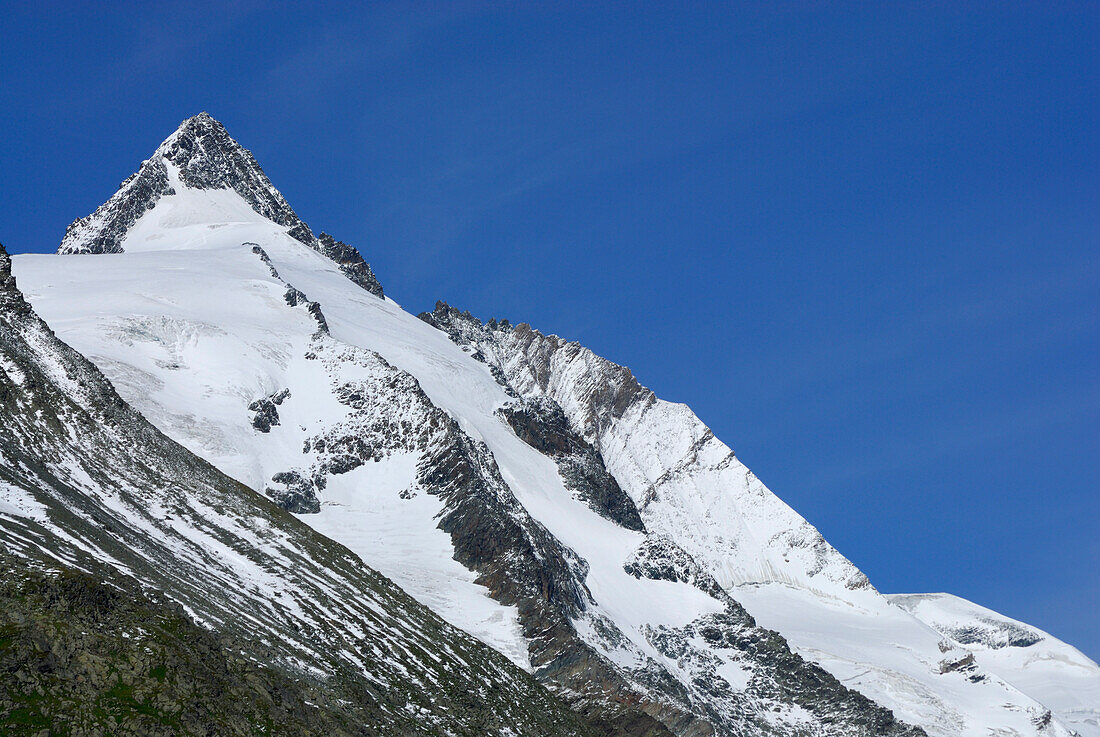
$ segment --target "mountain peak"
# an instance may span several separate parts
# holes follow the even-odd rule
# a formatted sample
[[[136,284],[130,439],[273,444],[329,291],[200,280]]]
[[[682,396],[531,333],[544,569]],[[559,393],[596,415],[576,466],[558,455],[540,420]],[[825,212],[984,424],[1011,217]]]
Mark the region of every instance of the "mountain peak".
[[[174,133],[164,140],[155,153],[165,153],[181,140],[207,140],[214,142],[216,146],[223,147],[228,150],[243,149],[240,144],[230,137],[224,125],[205,111],[203,111],[182,121]]]
[[[138,171],[125,180],[114,195],[91,215],[76,220],[68,228],[58,252],[62,254],[85,253],[118,253],[123,251],[122,243],[129,230],[146,211],[152,209],[163,196],[176,194],[176,181],[189,189],[231,189],[242,197],[254,211],[275,223],[287,227],[287,233],[304,244],[312,246],[316,239],[267,177],[252,154],[231,137],[223,125],[205,111],[183,121],[173,133],[161,143],[152,156],[142,164]],[[168,164],[173,167],[178,177],[169,177]]]
[[[177,194],[176,186],[197,190],[233,190],[257,213],[285,229],[288,235],[335,261],[350,280],[379,297],[383,296],[382,287],[360,253],[352,247],[328,237],[320,238],[300,219],[283,196],[272,184],[250,151],[233,139],[222,123],[204,111],[183,121],[142,165],[137,172],[122,182],[117,192],[93,213],[70,224],[58,250],[58,254],[103,254],[124,252],[123,242],[133,225],[163,197]]]

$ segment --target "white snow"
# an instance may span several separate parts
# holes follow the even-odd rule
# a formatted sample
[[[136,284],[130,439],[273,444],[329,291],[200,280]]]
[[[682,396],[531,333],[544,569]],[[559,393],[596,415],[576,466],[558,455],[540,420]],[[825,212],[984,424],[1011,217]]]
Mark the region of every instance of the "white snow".
[[[47,519],[45,507],[36,501],[33,496],[25,490],[0,480],[0,514],[29,519],[40,523]]]
[[[890,595],[889,599],[938,631],[949,634],[969,630],[973,633],[961,646],[974,653],[976,662],[985,670],[996,675],[1046,705],[1068,726],[1084,737],[1100,737],[1100,666],[1075,648],[1043,631],[951,594]],[[1000,630],[1005,630],[1012,636],[1026,635],[1026,641],[1035,640],[1032,644],[1022,646],[1006,644],[1007,639]]]

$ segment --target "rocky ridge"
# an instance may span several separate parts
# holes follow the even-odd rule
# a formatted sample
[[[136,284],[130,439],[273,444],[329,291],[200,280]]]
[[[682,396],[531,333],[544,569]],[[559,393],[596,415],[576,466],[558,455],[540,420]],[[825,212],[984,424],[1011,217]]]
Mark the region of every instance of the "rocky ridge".
[[[327,486],[336,478],[396,454],[413,453],[419,458],[415,483],[401,495],[431,494],[445,501],[437,525],[451,536],[455,559],[478,574],[477,580],[499,603],[516,607],[534,673],[597,728],[620,735],[704,734],[713,729],[720,733],[821,735],[826,723],[834,734],[922,734],[791,652],[780,636],[761,628],[715,584],[708,592],[726,608],[724,615],[703,618],[684,628],[659,627],[647,632],[647,644],[678,665],[679,674],[638,648],[600,608],[585,584],[589,564],[529,514],[502,476],[490,448],[463,431],[457,421],[433,403],[413,376],[393,366],[375,351],[348,344],[324,330],[314,335],[304,358],[323,367],[334,397],[348,409],[343,419],[304,439],[304,465],[276,473],[265,492],[284,508],[297,513],[318,513]],[[505,404],[497,413],[525,443],[555,460],[564,484],[597,513],[632,531],[645,532],[636,507],[607,471],[598,452],[571,428],[561,408],[550,399]],[[748,684],[731,685],[721,674],[725,662],[715,650],[754,673]],[[810,714],[801,725],[766,716],[794,705]],[[623,654],[636,664],[623,667]]]
[[[648,530],[675,537],[707,567],[721,560],[735,567],[709,570],[723,586],[765,580],[787,580],[813,587],[841,586],[850,590],[871,589],[868,578],[826,542],[819,532],[767,490],[721,441],[685,406],[664,402],[640,384],[628,368],[600,358],[579,344],[539,332],[528,325],[492,319],[486,323],[441,301],[432,312],[419,314],[419,318],[445,332],[451,340],[488,365],[495,378],[512,394],[526,400],[546,397],[561,407],[573,430],[599,452],[607,468],[635,503]],[[738,520],[759,521],[761,528],[774,527],[777,532],[764,542],[745,534],[744,528],[699,525],[683,510],[693,506],[709,510],[710,515],[736,525]],[[764,561],[748,569],[736,569],[736,561]],[[739,493],[716,494],[715,488],[741,489]],[[668,427],[678,427],[675,435],[667,439]]]
[[[518,403],[550,403],[564,411],[570,429],[593,447],[624,492],[635,502],[649,537],[625,568],[633,575],[690,582],[723,602],[744,593],[757,606],[768,598],[755,595],[758,585],[775,592],[791,591],[790,601],[810,602],[826,611],[839,600],[850,599],[857,610],[894,617],[889,601],[872,588],[866,576],[829,545],[818,531],[772,494],[687,407],[662,401],[637,381],[630,370],[599,357],[578,344],[505,320],[483,322],[440,301],[433,311],[418,316],[441,331],[472,358],[486,364],[497,383]],[[958,727],[958,713],[951,703],[933,701],[939,711],[928,710],[926,698],[892,691],[899,680],[909,682],[915,690],[938,686],[926,675],[930,657],[932,672],[954,685],[960,678],[980,690],[974,694],[994,708],[1001,691],[1013,688],[993,675],[951,639],[899,666],[906,674],[877,666],[860,679],[881,703],[907,710],[910,723],[920,711],[939,734]],[[701,619],[678,631],[649,632],[646,639],[694,673],[691,684],[720,683],[715,673],[706,671],[707,656],[687,653],[686,643],[720,622],[730,627],[743,626],[744,608],[737,602],[735,608],[708,622]],[[1066,727],[1028,695],[1016,694],[1020,711],[1027,714],[1030,728],[1066,735]],[[815,653],[813,627],[795,629],[804,652]],[[820,654],[845,664],[835,673],[849,673],[844,651]],[[781,670],[776,680],[790,685],[800,678]],[[739,638],[707,637],[713,655],[716,642],[737,642]],[[955,633],[966,639],[975,635],[973,623]],[[785,660],[774,652],[762,660],[772,665]],[[919,623],[898,621],[917,636]],[[982,723],[973,721],[965,729],[982,729]],[[708,694],[711,701],[721,703],[724,697]]]
[[[259,258],[267,274],[280,286],[285,305],[293,310],[307,309],[317,324],[303,358],[321,369],[332,396],[343,408],[338,418],[319,425],[304,418],[301,456],[272,471],[259,490],[287,510],[309,517],[321,511],[328,488],[373,462],[412,452],[418,458],[415,482],[402,495],[428,494],[444,502],[436,524],[450,536],[454,559],[472,571],[494,600],[515,608],[533,672],[597,728],[614,734],[639,735],[728,733],[865,735],[876,724],[890,724],[887,734],[909,734],[911,730],[856,693],[823,678],[819,691],[794,700],[781,684],[761,685],[783,675],[753,666],[758,655],[696,641],[682,651],[666,644],[682,627],[626,633],[586,586],[591,564],[553,534],[519,502],[486,442],[463,430],[462,419],[439,409],[412,377],[369,349],[342,341],[340,326],[350,315],[331,311],[330,294],[295,268],[302,239],[291,220],[241,194],[237,186],[227,186],[273,223],[277,221],[297,243],[287,245],[262,229],[249,229],[237,246]],[[587,507],[632,535],[646,530],[637,506],[619,485],[595,445],[569,422],[565,408],[550,398],[530,397],[528,402],[504,406],[492,419],[494,425],[506,427],[526,445],[554,460],[562,486]],[[263,438],[298,434],[286,418],[301,415],[302,402],[316,388],[317,371],[302,366],[313,378],[306,384],[283,381],[250,401],[250,430]],[[217,154],[216,145],[237,146],[227,135],[187,135],[202,140],[178,148],[201,153],[177,157],[172,136],[162,147],[185,164],[220,172],[193,181],[206,187],[234,168],[208,165],[222,157],[237,161],[237,153]],[[725,691],[702,685],[719,677],[722,668],[755,673],[756,683],[728,683]],[[772,641],[775,635],[739,619],[745,635],[736,641],[749,648],[755,640]],[[181,323],[176,316],[157,319],[157,342],[176,341],[165,329]],[[800,672],[815,673],[816,667],[789,653],[787,665]],[[124,211],[141,210],[121,193],[111,202]],[[703,664],[690,669],[679,663],[690,649]],[[145,327],[123,328],[128,340],[147,337]],[[202,330],[224,335],[230,326],[205,323]],[[853,705],[837,720],[832,699]],[[174,372],[186,362],[174,359],[156,366]],[[191,209],[186,222],[199,224],[202,211]],[[725,601],[698,604],[705,610],[723,609]],[[212,240],[204,233],[191,242],[203,248]],[[177,166],[171,159],[165,166],[171,181]],[[250,156],[243,169],[253,172]],[[259,179],[242,188],[251,192]]]

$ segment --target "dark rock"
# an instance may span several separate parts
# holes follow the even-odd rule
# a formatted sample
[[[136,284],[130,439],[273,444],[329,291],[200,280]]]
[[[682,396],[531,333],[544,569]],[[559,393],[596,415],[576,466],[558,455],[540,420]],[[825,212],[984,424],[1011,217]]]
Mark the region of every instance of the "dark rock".
[[[561,407],[552,400],[544,397],[510,404],[497,411],[524,442],[555,460],[564,484],[595,511],[629,529],[644,531],[644,525],[633,501],[621,488],[613,476],[607,471],[602,457],[594,447],[573,431]]]
[[[164,158],[178,166],[183,184],[195,189],[233,189],[260,215],[288,229],[288,234],[307,245],[312,245],[314,240],[312,232],[298,217],[283,197],[273,186],[251,153],[231,138],[222,124],[204,112],[187,120],[158,150]]]
[[[320,503],[316,495],[314,482],[303,477],[298,471],[276,473],[272,478],[273,483],[282,485],[282,489],[268,487],[264,490],[266,495],[275,501],[277,505],[290,512],[298,514],[305,514],[318,513],[320,509]]]
[[[279,274],[265,250],[257,244],[250,242],[245,242],[241,245],[252,247],[252,252],[260,257],[260,260],[268,266],[269,272],[272,277],[281,281]]]
[[[44,511],[42,517],[0,514],[0,734],[143,735],[343,735],[420,737],[506,735],[596,737],[578,716],[532,678],[489,647],[449,625],[344,548],[167,438],[122,400],[96,367],[56,338],[13,289],[7,259],[0,259],[0,485]],[[8,555],[52,578],[69,563],[94,583],[24,588],[4,561]],[[210,640],[178,618],[161,628],[163,610],[151,611],[137,597],[137,590],[177,601],[214,635]],[[317,481],[309,473],[291,471],[279,478],[297,490]],[[178,722],[183,713],[212,715],[211,721]],[[94,588],[100,584],[121,592],[118,596]],[[331,350],[334,341],[317,339]]]
[[[380,298],[384,296],[382,286],[357,249],[326,234],[316,237],[272,184],[252,154],[231,137],[221,123],[204,112],[182,122],[179,128],[160,145],[152,157],[143,163],[138,172],[127,178],[114,195],[91,215],[78,219],[69,225],[58,250],[60,254],[98,254],[123,252],[122,243],[129,230],[146,211],[153,208],[162,196],[176,194],[168,178],[167,161],[178,169],[180,179],[186,187],[196,189],[231,189],[241,196],[256,213],[285,228],[288,235],[333,260],[350,280]],[[275,277],[276,271],[264,254]]]
[[[307,310],[317,323],[319,332],[325,334],[329,334],[329,327],[326,319],[321,309],[321,305],[316,302],[309,302],[307,306]]]
[[[129,230],[145,212],[153,208],[161,196],[176,194],[167,177],[167,170],[162,158],[155,156],[143,164],[139,171],[124,181],[115,195],[91,215],[73,221],[67,228],[58,252],[62,254],[74,253],[105,254],[122,252],[122,241]]]
[[[269,432],[272,426],[280,425],[280,420],[277,408],[290,394],[289,389],[285,389],[253,402],[247,408],[255,414],[251,422],[252,426],[259,431],[265,433]]]
[[[284,299],[289,306],[293,307],[310,302],[304,293],[288,284],[284,295]]]
[[[707,573],[695,562],[694,558],[667,536],[650,534],[632,554],[623,567],[626,572],[638,578],[682,582],[693,586],[724,603],[733,602],[729,595],[711,575]]]
[[[353,282],[380,298],[385,298],[382,286],[361,254],[357,249],[341,241],[335,239],[327,233],[321,233],[318,237],[317,250],[338,264],[342,272]]]

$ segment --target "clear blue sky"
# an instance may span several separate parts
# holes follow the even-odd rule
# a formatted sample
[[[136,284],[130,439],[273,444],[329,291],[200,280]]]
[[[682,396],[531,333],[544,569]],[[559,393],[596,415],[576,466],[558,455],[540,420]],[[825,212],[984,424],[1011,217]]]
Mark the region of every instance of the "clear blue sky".
[[[70,220],[93,211],[184,117],[206,109],[249,147],[304,220],[361,248],[394,298],[416,312],[443,298],[482,317],[506,317],[575,339],[624,364],[665,398],[687,402],[777,493],[815,524],[884,591],[950,591],[1041,626],[1100,659],[1100,374],[1100,5],[1093,3],[783,4],[611,5],[388,4],[268,9],[246,3],[32,3],[4,0],[0,52],[0,240],[13,252],[54,250]]]

